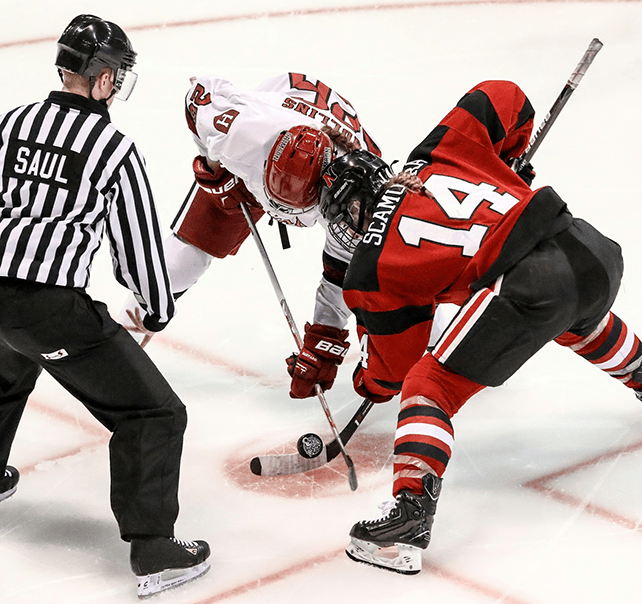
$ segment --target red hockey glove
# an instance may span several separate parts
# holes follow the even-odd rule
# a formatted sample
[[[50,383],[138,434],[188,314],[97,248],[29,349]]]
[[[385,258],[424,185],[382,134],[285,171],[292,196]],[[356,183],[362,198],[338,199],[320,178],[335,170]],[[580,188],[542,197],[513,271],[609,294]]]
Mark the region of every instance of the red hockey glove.
[[[247,190],[243,181],[219,164],[213,169],[208,165],[207,160],[204,156],[197,156],[193,161],[193,169],[196,181],[202,189],[208,192],[212,197],[214,202],[222,208],[228,210],[238,207],[241,202],[245,202],[251,205],[258,205],[252,194]]]
[[[360,362],[355,369],[353,376],[353,386],[355,391],[361,396],[370,400],[375,403],[383,403],[387,402],[393,398],[394,394],[386,395],[378,394],[374,394],[368,391],[364,384],[364,370]]]
[[[286,360],[288,372],[292,378],[290,393],[291,398],[306,398],[315,395],[315,384],[319,383],[323,390],[327,390],[331,388],[335,379],[339,365],[341,364],[350,345],[346,340],[350,332],[331,326],[306,323],[303,347],[299,354],[293,354]]]

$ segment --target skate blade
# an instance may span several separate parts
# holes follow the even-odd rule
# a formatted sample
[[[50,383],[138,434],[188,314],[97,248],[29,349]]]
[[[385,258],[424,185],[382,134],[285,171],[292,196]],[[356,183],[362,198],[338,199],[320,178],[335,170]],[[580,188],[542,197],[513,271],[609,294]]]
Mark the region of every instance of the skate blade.
[[[412,575],[417,574],[421,571],[422,565],[421,549],[417,547],[404,544],[396,544],[391,548],[380,548],[375,544],[353,538],[346,549],[346,553],[352,560],[387,570],[407,575]]]
[[[13,495],[17,490],[17,484],[16,486],[9,490],[2,493],[0,493],[0,501],[3,501],[7,499]]]
[[[206,560],[200,564],[192,567],[179,569],[171,569],[143,576],[138,576],[138,599],[145,599],[166,590],[178,587],[188,582],[192,581],[206,573],[210,569],[210,565]]]

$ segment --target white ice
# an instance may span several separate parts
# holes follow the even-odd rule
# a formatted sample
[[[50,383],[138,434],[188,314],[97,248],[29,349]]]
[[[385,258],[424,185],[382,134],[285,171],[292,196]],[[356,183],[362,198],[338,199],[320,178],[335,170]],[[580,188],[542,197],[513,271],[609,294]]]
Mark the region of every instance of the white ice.
[[[310,475],[268,479],[252,476],[247,465],[252,456],[274,450],[290,451],[299,434],[313,430],[329,441],[331,433],[317,400],[291,401],[283,360],[295,346],[253,242],[248,240],[236,257],[214,263],[204,278],[179,303],[179,316],[147,349],[188,407],[190,418],[183,460],[179,538],[210,540],[212,572],[192,585],[157,597],[159,603],[206,604],[361,602],[383,604],[397,601],[468,604],[631,604],[640,602],[642,550],[642,408],[630,392],[568,351],[550,344],[502,387],[481,392],[455,417],[456,447],[447,472],[431,545],[423,556],[424,572],[410,578],[353,563],[343,554],[349,528],[356,520],[376,517],[378,502],[390,498],[390,455],[398,400],[375,408],[348,446],[360,478],[358,491],[350,492],[342,459]],[[542,120],[593,37],[605,45],[534,159],[538,185],[552,184],[573,210],[622,244],[627,272],[614,310],[641,334],[639,260],[641,251],[640,166],[642,67],[642,4],[638,2],[529,2],[317,0],[145,2],[91,0],[4,2],[0,17],[0,112],[44,97],[60,85],[53,67],[56,37],[74,15],[89,11],[124,26],[139,54],[139,84],[129,102],[112,107],[113,122],[137,141],[145,154],[164,226],[168,227],[191,181],[192,142],[184,124],[182,104],[191,74],[213,73],[250,87],[279,72],[299,71],[317,76],[350,99],[390,160],[402,160],[468,89],[485,78],[513,79],[527,92]],[[136,601],[135,581],[128,564],[128,545],[120,540],[109,506],[107,435],[80,404],[44,375],[25,413],[10,461],[23,472],[17,494],[0,505],[0,604],[123,603]],[[313,295],[320,273],[321,229],[291,232],[293,250],[280,250],[277,230],[262,220],[258,225],[300,329],[311,316]],[[358,348],[356,341],[328,400],[338,425],[344,425],[360,402],[349,383]],[[127,293],[114,282],[105,249],[95,264],[91,292],[116,314]]]

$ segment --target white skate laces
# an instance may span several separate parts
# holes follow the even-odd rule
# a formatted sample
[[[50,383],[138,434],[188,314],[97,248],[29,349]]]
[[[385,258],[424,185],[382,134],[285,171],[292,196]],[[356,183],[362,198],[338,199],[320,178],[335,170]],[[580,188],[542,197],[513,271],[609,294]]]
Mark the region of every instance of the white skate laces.
[[[194,555],[197,555],[198,546],[197,542],[180,540],[174,537],[171,537],[170,540]]]
[[[379,518],[371,520],[365,520],[361,522],[366,525],[371,525],[379,523],[388,519],[397,506],[397,501],[395,500],[390,501],[385,501],[379,504],[378,507],[381,513]]]
[[[387,518],[390,514],[397,506],[397,500],[390,500],[380,503],[378,507],[381,511],[381,519]]]

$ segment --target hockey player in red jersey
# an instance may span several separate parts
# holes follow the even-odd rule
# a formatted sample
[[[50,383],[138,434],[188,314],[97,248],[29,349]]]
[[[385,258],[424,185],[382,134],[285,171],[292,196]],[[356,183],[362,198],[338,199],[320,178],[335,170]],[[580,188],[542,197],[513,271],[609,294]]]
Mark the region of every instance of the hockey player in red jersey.
[[[524,152],[532,132],[534,111],[521,89],[509,81],[486,81],[473,88],[409,156],[403,172],[395,177],[383,160],[360,150],[336,159],[322,175],[321,207],[332,232],[364,237],[353,255],[344,283],[344,299],[356,317],[362,356],[354,374],[354,390],[378,403],[402,393],[394,449],[393,505],[381,520],[357,522],[351,530],[347,554],[353,559],[410,575],[421,570],[421,551],[428,545],[442,481],[454,445],[453,417],[469,398],[487,386],[499,386],[550,340],[574,351],[642,396],[642,349],[639,339],[611,310],[624,271],[620,247],[583,220],[574,217],[551,186],[531,190],[532,167],[517,175],[509,166]],[[461,307],[430,353],[426,353],[436,303],[453,302]],[[384,557],[380,549],[397,545],[397,558]]]
[[[288,73],[267,80],[253,90],[241,88],[222,78],[207,76],[193,78],[185,100],[185,115],[198,151],[193,163],[195,181],[172,226],[173,233],[164,243],[168,267],[175,297],[180,296],[203,275],[213,259],[235,255],[251,232],[239,204],[246,203],[255,222],[266,213],[281,225],[308,227],[318,223],[325,228],[325,220],[318,211],[319,179],[322,170],[340,154],[360,147],[380,157],[380,150],[363,126],[350,102],[319,80],[302,74]],[[322,254],[322,277],[317,291],[313,320],[306,325],[302,351],[287,358],[287,368],[292,378],[290,394],[293,398],[306,398],[315,395],[314,384],[319,383],[325,391],[331,387],[348,347],[346,324],[350,314],[343,300],[341,285],[351,254],[328,235]],[[143,314],[132,296],[121,312],[119,321],[145,345],[150,337],[137,318]]]

